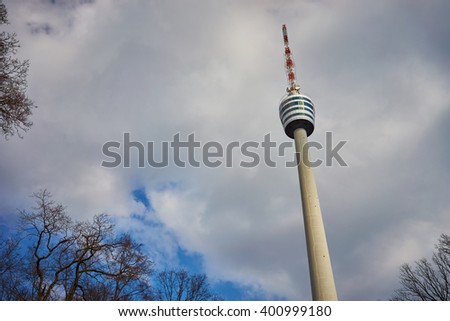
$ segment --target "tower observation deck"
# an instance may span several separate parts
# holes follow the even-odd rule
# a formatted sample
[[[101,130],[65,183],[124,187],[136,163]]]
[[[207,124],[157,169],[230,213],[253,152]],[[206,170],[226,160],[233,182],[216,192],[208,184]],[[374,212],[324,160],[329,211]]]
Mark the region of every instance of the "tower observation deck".
[[[293,139],[295,129],[300,128],[304,128],[308,136],[310,136],[314,130],[315,118],[315,111],[313,102],[308,96],[295,92],[291,92],[282,99],[279,108],[279,112],[280,118],[287,136]]]
[[[283,97],[279,106],[279,115],[285,132],[287,136],[295,140],[299,179],[307,250],[311,285],[312,299],[329,301],[337,300],[337,296],[332,269],[318,195],[314,174],[312,168],[308,165],[309,159],[307,142],[307,137],[313,133],[315,125],[315,108],[311,98],[301,93],[300,88],[296,81],[295,71],[295,67],[288,41],[286,25],[282,26],[285,51],[285,65],[288,83],[287,94]]]

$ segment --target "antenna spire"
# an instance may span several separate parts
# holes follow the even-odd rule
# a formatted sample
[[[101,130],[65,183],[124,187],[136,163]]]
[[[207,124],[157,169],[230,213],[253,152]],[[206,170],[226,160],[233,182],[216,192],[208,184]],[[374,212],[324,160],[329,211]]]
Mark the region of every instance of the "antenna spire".
[[[287,92],[291,94],[295,93],[299,93],[300,89],[300,86],[296,83],[295,66],[294,61],[292,57],[291,51],[289,46],[289,42],[287,33],[287,29],[285,24],[283,24],[282,28],[284,44],[285,48],[285,65],[288,83]]]

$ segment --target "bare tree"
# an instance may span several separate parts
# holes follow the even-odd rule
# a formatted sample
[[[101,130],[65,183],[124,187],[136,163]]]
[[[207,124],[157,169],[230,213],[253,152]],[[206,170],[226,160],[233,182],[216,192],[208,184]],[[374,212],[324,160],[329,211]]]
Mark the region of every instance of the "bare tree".
[[[84,274],[78,283],[79,292],[78,299],[89,300],[134,300],[135,298],[146,299],[153,297],[153,292],[150,283],[150,276],[153,264],[142,251],[142,245],[136,243],[127,233],[117,238],[106,246],[101,254],[98,261],[94,261],[87,265],[81,270]]]
[[[191,275],[185,270],[166,270],[159,273],[156,278],[156,300],[167,301],[204,301],[219,300],[220,298],[210,290],[210,288],[206,274],[197,274]]]
[[[29,293],[23,285],[23,281],[20,276],[24,274],[21,273],[23,268],[21,263],[22,259],[22,256],[19,250],[20,246],[20,240],[16,237],[12,237],[4,240],[0,240],[0,300],[25,300],[29,298]]]
[[[32,281],[32,299],[39,300],[45,300],[56,299],[55,292],[55,287],[59,285],[60,278],[61,274],[70,264],[63,261],[67,258],[67,252],[73,245],[75,240],[72,237],[70,229],[72,222],[70,218],[65,212],[64,207],[60,204],[56,204],[51,199],[51,194],[46,190],[34,194],[36,201],[36,206],[33,212],[20,211],[20,229],[25,235],[26,239],[31,240],[32,244],[30,245],[27,260],[30,262],[28,274]]]
[[[436,248],[437,251],[433,253],[431,261],[423,258],[415,262],[414,267],[407,263],[403,264],[400,269],[400,280],[401,288],[395,291],[395,296],[391,299],[406,301],[420,300],[425,301],[450,301],[450,235],[442,234],[439,239]]]
[[[33,125],[29,118],[32,113],[32,109],[36,107],[33,102],[27,97],[25,93],[27,86],[27,80],[26,80],[29,64],[28,60],[23,61],[12,57],[16,54],[19,47],[19,42],[16,37],[16,34],[3,31],[0,34],[0,130],[2,135],[6,138],[16,133],[21,138],[21,131],[26,131]],[[0,25],[8,23],[6,6],[0,1]]]
[[[159,272],[153,280],[153,263],[143,251],[141,245],[135,242],[129,234],[117,235],[110,218],[105,214],[96,215],[91,221],[74,222],[66,212],[64,206],[55,202],[47,189],[33,194],[36,204],[31,211],[21,210],[19,214],[18,235],[9,239],[0,240],[0,300],[142,300],[193,301],[220,300],[218,296],[212,292],[206,274],[191,274],[184,270],[168,270]]]
[[[24,299],[39,300],[124,300],[143,299],[149,297],[152,290],[148,279],[153,269],[153,264],[147,256],[142,252],[141,247],[128,234],[116,235],[114,231],[114,227],[107,215],[101,214],[94,217],[92,221],[76,222],[72,221],[61,204],[56,204],[51,198],[51,194],[45,190],[34,194],[37,206],[31,212],[21,211],[19,225],[23,238],[22,244],[28,244],[27,250],[20,261],[22,265],[22,273],[21,278],[29,282],[29,295]],[[17,250],[11,250],[9,254],[0,256],[0,261],[10,265],[16,262]]]

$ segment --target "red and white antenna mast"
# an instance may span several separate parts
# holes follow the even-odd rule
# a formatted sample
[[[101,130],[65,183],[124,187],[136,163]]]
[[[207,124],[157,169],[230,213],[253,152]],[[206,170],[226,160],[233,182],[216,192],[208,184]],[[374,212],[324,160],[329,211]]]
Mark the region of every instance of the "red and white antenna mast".
[[[295,66],[290,49],[289,44],[286,25],[284,23],[282,27],[285,50],[285,65],[288,83],[287,92],[290,94],[299,93],[301,87],[297,84],[296,80],[295,71]]]

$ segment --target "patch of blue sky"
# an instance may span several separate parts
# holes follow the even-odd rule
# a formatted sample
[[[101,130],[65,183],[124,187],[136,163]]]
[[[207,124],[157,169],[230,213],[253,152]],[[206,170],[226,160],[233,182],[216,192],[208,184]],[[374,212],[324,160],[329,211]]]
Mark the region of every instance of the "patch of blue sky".
[[[147,194],[145,187],[141,187],[132,191],[132,195],[134,200],[143,204],[148,211],[154,211],[150,200]]]
[[[238,284],[230,281],[220,281],[212,284],[212,288],[215,293],[219,294],[221,298],[227,301],[238,301],[243,300],[245,295],[241,285]]]
[[[186,250],[179,246],[178,249],[177,254],[180,264],[180,268],[185,269],[192,273],[199,274],[204,273],[203,264],[203,256],[199,253],[190,252]]]
[[[204,259],[202,254],[195,252],[191,252],[179,247],[177,253],[179,261],[179,268],[187,270],[190,274],[201,274],[205,273],[208,277],[211,288],[214,293],[218,294],[221,298],[225,300],[235,301],[244,300],[246,297],[250,300],[262,300],[262,297],[253,296],[249,297],[247,293],[249,293],[247,288],[239,284],[231,281],[225,280],[213,280],[204,270]]]
[[[270,294],[260,288],[255,288],[255,286],[248,285],[242,284],[238,282],[234,282],[229,280],[219,280],[211,283],[212,289],[215,293],[219,294],[222,299],[228,301],[268,301],[266,300],[275,301],[282,301],[287,299],[281,296]]]

